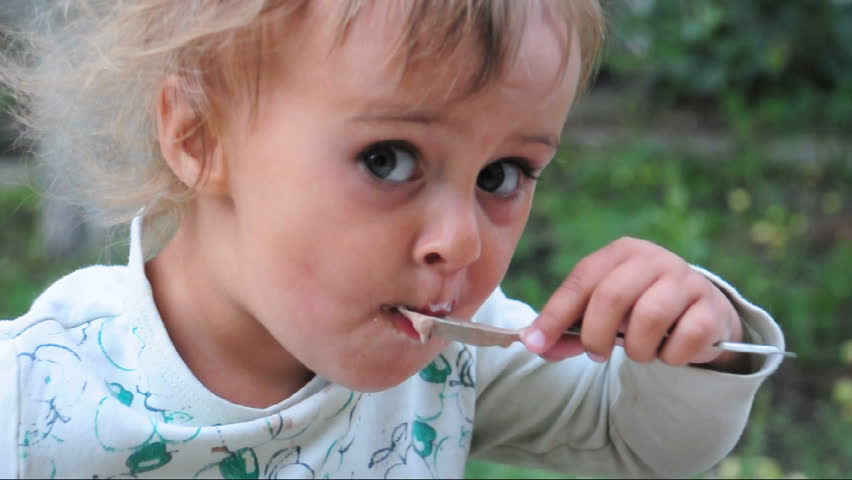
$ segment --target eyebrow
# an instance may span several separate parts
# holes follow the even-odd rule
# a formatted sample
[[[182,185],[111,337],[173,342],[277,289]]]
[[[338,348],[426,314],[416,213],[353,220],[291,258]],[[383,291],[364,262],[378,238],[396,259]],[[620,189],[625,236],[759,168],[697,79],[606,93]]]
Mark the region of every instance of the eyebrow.
[[[369,113],[355,116],[353,120],[365,122],[396,122],[426,124],[449,123],[446,117],[437,113],[425,111],[412,111],[408,112]]]
[[[522,134],[517,137],[524,143],[535,143],[544,145],[553,149],[558,149],[560,143],[560,139],[556,136],[551,135],[547,134],[534,135],[528,135]]]
[[[434,112],[424,111],[412,111],[406,112],[367,113],[352,117],[356,121],[374,123],[395,122],[420,124],[424,125],[443,124],[448,124],[449,122],[445,116]],[[560,142],[559,135],[543,134],[521,134],[514,137],[522,143],[534,143],[543,145],[554,149],[558,149]]]

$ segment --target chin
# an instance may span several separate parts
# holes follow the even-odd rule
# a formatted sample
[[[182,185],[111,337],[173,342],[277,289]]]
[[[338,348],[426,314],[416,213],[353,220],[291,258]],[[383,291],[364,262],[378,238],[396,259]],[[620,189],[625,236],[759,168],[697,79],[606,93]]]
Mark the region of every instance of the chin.
[[[432,358],[427,358],[419,362],[409,368],[404,368],[400,365],[395,365],[393,371],[388,371],[387,366],[385,366],[380,374],[373,374],[349,375],[334,382],[349,389],[360,392],[367,393],[374,393],[379,392],[393,388],[403,383],[428,365]]]

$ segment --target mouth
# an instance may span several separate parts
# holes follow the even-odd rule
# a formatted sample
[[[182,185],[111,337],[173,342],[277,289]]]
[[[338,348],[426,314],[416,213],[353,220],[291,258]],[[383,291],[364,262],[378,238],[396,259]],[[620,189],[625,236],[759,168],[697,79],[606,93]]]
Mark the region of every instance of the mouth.
[[[432,323],[416,316],[407,316],[399,309],[402,308],[423,315],[437,317],[444,317],[450,313],[455,304],[454,300],[441,303],[431,304],[420,307],[415,307],[404,304],[386,304],[381,306],[381,311],[390,316],[390,319],[397,331],[403,334],[407,337],[420,343],[427,343],[431,336],[431,331]]]

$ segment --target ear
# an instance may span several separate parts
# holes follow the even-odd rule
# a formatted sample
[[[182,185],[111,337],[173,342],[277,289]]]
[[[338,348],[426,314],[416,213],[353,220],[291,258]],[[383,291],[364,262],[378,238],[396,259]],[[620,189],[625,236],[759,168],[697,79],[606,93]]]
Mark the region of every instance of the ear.
[[[197,192],[218,195],[227,194],[227,171],[220,142],[203,124],[203,119],[182,93],[184,80],[176,75],[170,75],[162,83],[158,96],[156,117],[159,145],[164,159],[177,178],[190,189]]]

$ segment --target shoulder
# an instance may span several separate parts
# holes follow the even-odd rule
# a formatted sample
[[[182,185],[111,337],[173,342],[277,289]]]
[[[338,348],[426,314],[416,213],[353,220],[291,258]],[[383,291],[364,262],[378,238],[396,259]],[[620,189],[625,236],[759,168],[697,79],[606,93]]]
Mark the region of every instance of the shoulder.
[[[126,266],[112,266],[96,265],[77,270],[60,279],[48,287],[34,302],[29,311],[16,319],[0,321],[0,340],[17,338],[34,328],[38,329],[43,324],[50,324],[53,331],[57,329],[72,329],[94,319],[120,315],[135,284],[134,277]]]
[[[93,266],[72,272],[54,283],[39,296],[25,314],[13,320],[0,320],[0,364],[5,365],[0,371],[0,408],[5,413],[0,422],[0,463],[15,469],[5,460],[9,454],[17,458],[16,450],[21,446],[17,435],[20,431],[39,440],[46,437],[42,433],[51,431],[57,419],[66,423],[89,383],[84,362],[88,346],[85,340],[93,336],[88,328],[95,319],[120,315],[133,282],[127,267]],[[4,471],[0,466],[0,478]]]

